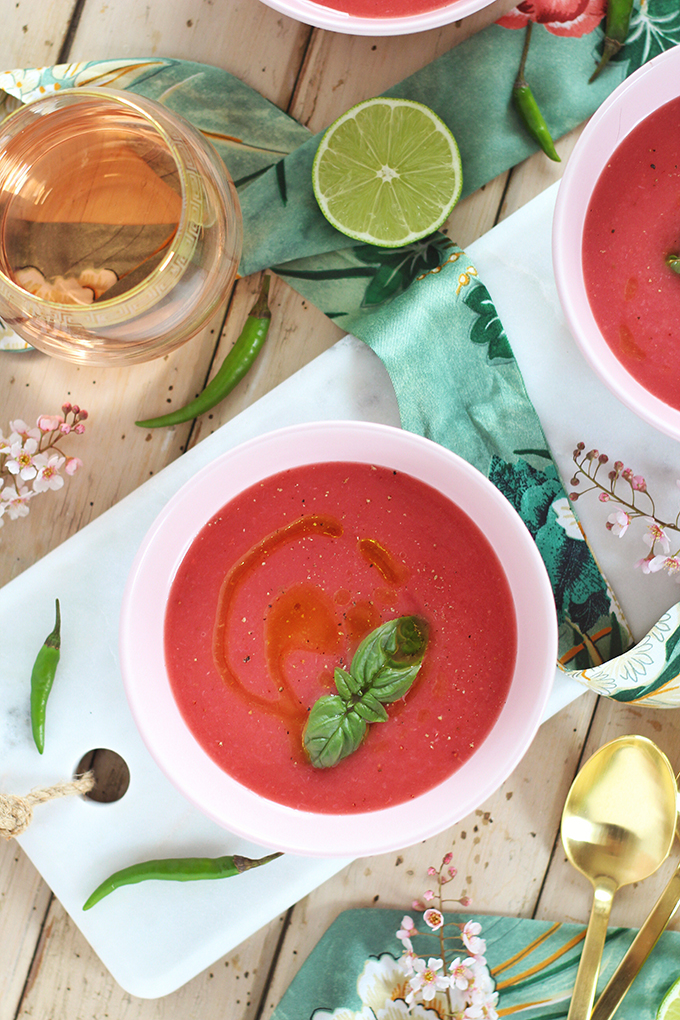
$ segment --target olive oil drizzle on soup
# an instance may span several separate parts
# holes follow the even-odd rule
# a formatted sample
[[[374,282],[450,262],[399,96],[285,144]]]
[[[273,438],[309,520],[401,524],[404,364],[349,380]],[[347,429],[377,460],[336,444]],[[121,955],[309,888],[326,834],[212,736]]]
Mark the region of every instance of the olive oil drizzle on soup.
[[[265,797],[298,808],[330,813],[366,812],[409,800],[436,785],[462,766],[490,731],[507,697],[516,655],[516,621],[511,593],[500,563],[484,534],[460,508],[429,486],[406,474],[363,463],[312,464],[269,477],[228,503],[199,533],[183,560],[172,585],[165,621],[166,662],[176,702],[196,739],[224,771]],[[430,639],[421,671],[406,697],[388,707],[388,722],[372,724],[360,749],[330,769],[314,769],[302,750],[302,730],[309,710],[319,696],[334,692],[333,675],[336,665],[348,669],[359,642],[383,621],[406,615],[422,615],[430,624]]]

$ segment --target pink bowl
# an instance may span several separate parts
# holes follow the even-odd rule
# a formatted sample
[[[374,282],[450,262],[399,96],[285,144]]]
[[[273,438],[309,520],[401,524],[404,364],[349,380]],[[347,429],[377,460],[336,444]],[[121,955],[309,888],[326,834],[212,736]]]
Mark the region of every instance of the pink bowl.
[[[262,0],[270,7],[301,22],[320,28],[351,35],[392,36],[415,33],[442,26],[457,21],[490,5],[494,0],[455,0],[443,7],[415,15],[399,17],[355,17],[308,0]]]
[[[680,439],[680,412],[652,394],[634,378],[617,358],[603,336],[591,310],[582,269],[582,241],[585,219],[592,192],[611,155],[625,137],[655,110],[680,95],[680,47],[676,46],[647,63],[618,86],[592,117],[576,144],[559,187],[553,222],[552,237],[553,268],[560,301],[570,329],[584,356],[605,385],[633,412],[665,434]]]
[[[440,445],[393,427],[356,422],[321,422],[294,426],[261,436],[222,455],[178,491],[158,517],[141,545],[127,582],[120,621],[120,654],[124,686],[136,724],[153,757],[177,789],[218,824],[257,844],[302,855],[332,857],[377,854],[409,845],[446,829],[478,807],[508,777],[523,756],[539,726],[555,674],[557,628],[553,597],[544,564],[528,531],[508,501],[481,473]],[[300,811],[266,799],[235,781],[206,754],[186,725],[174,699],[165,668],[163,637],[166,600],[176,571],[198,531],[227,502],[249,486],[288,467],[331,461],[349,461],[382,465],[405,472],[433,486],[457,504],[475,521],[494,547],[509,582],[517,617],[518,645],[515,669],[508,698],[492,731],[467,762],[440,785],[410,801],[378,811],[338,815]]]

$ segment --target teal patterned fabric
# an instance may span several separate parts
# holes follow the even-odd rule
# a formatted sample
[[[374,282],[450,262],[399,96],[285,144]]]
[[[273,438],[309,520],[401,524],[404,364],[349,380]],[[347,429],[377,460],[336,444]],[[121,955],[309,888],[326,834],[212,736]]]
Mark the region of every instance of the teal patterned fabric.
[[[403,1020],[407,1015],[401,989],[389,981],[396,969],[393,961],[401,956],[401,946],[395,935],[405,912],[378,908],[346,910],[335,920],[302,966],[273,1013],[271,1020]],[[497,1013],[519,1020],[560,1020],[567,1017],[582,947],[585,926],[519,918],[468,914],[447,916],[446,920],[463,924],[470,919],[480,923],[486,944],[485,956],[499,996]],[[653,1020],[663,996],[679,975],[680,932],[664,932],[616,1012],[617,1020]],[[637,933],[631,929],[611,927],[607,934],[598,987],[600,993]],[[416,953],[437,956],[432,942],[416,936],[413,941]],[[438,1020],[437,1012],[421,1010],[416,1015],[423,1020]],[[394,996],[389,1012],[382,1010],[386,991]]]
[[[565,493],[542,430],[489,293],[465,253],[442,233],[395,251],[348,243],[321,215],[311,189],[311,165],[319,139],[229,73],[213,67],[167,58],[82,63],[0,73],[0,92],[5,110],[59,88],[98,85],[130,90],[164,103],[197,125],[217,147],[239,188],[244,221],[242,276],[269,267],[342,326],[365,341],[383,361],[395,386],[403,427],[426,436],[466,458],[492,480],[518,510],[535,539],[545,561],[555,593],[562,661],[577,670],[614,656],[631,642],[613,595],[592,556]],[[466,195],[536,150],[519,123],[509,101],[525,33],[493,24],[387,92],[427,103],[446,121],[460,143]],[[526,72],[555,138],[582,122],[625,77],[651,57],[680,41],[679,0],[643,0],[633,13],[629,42],[593,85],[587,84],[602,42],[602,27],[579,38],[558,36],[536,24]]]

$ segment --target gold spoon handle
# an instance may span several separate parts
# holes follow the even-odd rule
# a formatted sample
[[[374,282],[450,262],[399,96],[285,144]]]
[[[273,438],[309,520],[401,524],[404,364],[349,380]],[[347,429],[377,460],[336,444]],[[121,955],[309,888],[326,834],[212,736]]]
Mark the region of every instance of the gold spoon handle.
[[[567,1020],[588,1020],[592,1009],[613,898],[617,885],[614,881],[606,876],[600,876],[595,881],[594,895],[592,908],[568,1014]]]
[[[663,891],[599,998],[592,1013],[591,1020],[609,1020],[614,1014],[630,986],[675,912],[680,902],[680,865]]]

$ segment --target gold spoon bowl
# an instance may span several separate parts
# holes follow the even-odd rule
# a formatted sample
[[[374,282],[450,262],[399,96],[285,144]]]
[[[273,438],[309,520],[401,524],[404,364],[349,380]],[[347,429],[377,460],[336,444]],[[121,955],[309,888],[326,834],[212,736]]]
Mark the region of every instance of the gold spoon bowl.
[[[613,897],[619,887],[642,880],[656,871],[669,854],[674,837],[677,789],[673,770],[667,758],[653,742],[642,736],[631,735],[618,738],[601,747],[585,764],[574,780],[565,803],[561,825],[562,840],[568,859],[593,884],[594,894],[592,908],[567,1020],[585,1020],[590,1016]]]

